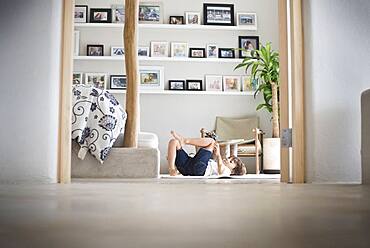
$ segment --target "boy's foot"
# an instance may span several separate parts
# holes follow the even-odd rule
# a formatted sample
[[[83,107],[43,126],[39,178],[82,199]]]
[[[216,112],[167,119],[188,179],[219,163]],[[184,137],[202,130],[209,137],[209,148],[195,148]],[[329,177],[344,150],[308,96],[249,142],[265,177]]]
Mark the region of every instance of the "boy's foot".
[[[183,137],[175,132],[176,131],[171,131],[171,135],[179,142],[181,147],[183,147],[185,145],[185,141],[184,137]]]

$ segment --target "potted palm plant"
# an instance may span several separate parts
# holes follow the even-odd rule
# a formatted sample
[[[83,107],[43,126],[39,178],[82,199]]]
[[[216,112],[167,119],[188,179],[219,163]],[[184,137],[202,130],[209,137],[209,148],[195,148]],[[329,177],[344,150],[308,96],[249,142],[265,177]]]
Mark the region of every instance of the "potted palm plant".
[[[235,70],[239,68],[245,68],[246,73],[248,73],[250,68],[251,80],[258,80],[259,84],[254,96],[256,98],[257,93],[262,93],[264,102],[257,106],[256,110],[266,110],[272,114],[272,138],[265,138],[263,142],[263,151],[264,155],[263,164],[264,173],[273,173],[280,172],[280,142],[279,119],[279,52],[272,50],[271,43],[267,43],[265,46],[261,45],[260,49],[249,51],[242,49],[241,50],[248,53],[250,55],[243,59],[241,63],[235,67]]]

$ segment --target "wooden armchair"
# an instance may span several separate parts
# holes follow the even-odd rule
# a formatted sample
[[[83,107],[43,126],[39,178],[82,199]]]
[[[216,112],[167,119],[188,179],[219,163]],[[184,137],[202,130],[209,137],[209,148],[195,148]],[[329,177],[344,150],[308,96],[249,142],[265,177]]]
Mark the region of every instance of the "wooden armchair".
[[[258,117],[246,118],[234,118],[216,117],[216,129],[210,132],[202,128],[200,131],[201,137],[206,137],[215,136],[211,134],[214,133],[216,136],[216,141],[223,141],[241,139],[243,140],[237,144],[237,151],[236,153],[238,157],[255,157],[256,163],[256,174],[259,174],[261,172],[263,165],[263,133],[258,127]]]

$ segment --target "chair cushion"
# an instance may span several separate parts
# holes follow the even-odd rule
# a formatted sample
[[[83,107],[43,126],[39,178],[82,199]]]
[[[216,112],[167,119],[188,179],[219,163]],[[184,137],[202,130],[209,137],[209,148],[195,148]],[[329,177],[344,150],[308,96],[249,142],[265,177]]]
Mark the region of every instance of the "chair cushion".
[[[234,118],[220,117],[216,117],[216,132],[220,140],[244,139],[248,140],[253,139],[255,138],[255,134],[253,133],[253,129],[258,127],[258,119],[257,117],[245,118]]]
[[[239,145],[238,148],[238,155],[255,154],[256,148],[254,144],[247,144],[245,145]],[[261,152],[261,148],[258,149],[258,154],[262,153]]]

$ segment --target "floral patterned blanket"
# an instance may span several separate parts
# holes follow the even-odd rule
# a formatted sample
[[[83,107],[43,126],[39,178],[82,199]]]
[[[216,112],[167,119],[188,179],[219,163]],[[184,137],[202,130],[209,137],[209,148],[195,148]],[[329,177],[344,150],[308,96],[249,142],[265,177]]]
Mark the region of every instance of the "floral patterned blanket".
[[[126,113],[112,94],[107,91],[84,85],[77,85],[73,87],[72,114],[72,139],[76,140],[81,146],[78,156],[82,160],[88,151],[102,163],[105,161],[113,145],[118,136],[123,132],[127,117]]]

